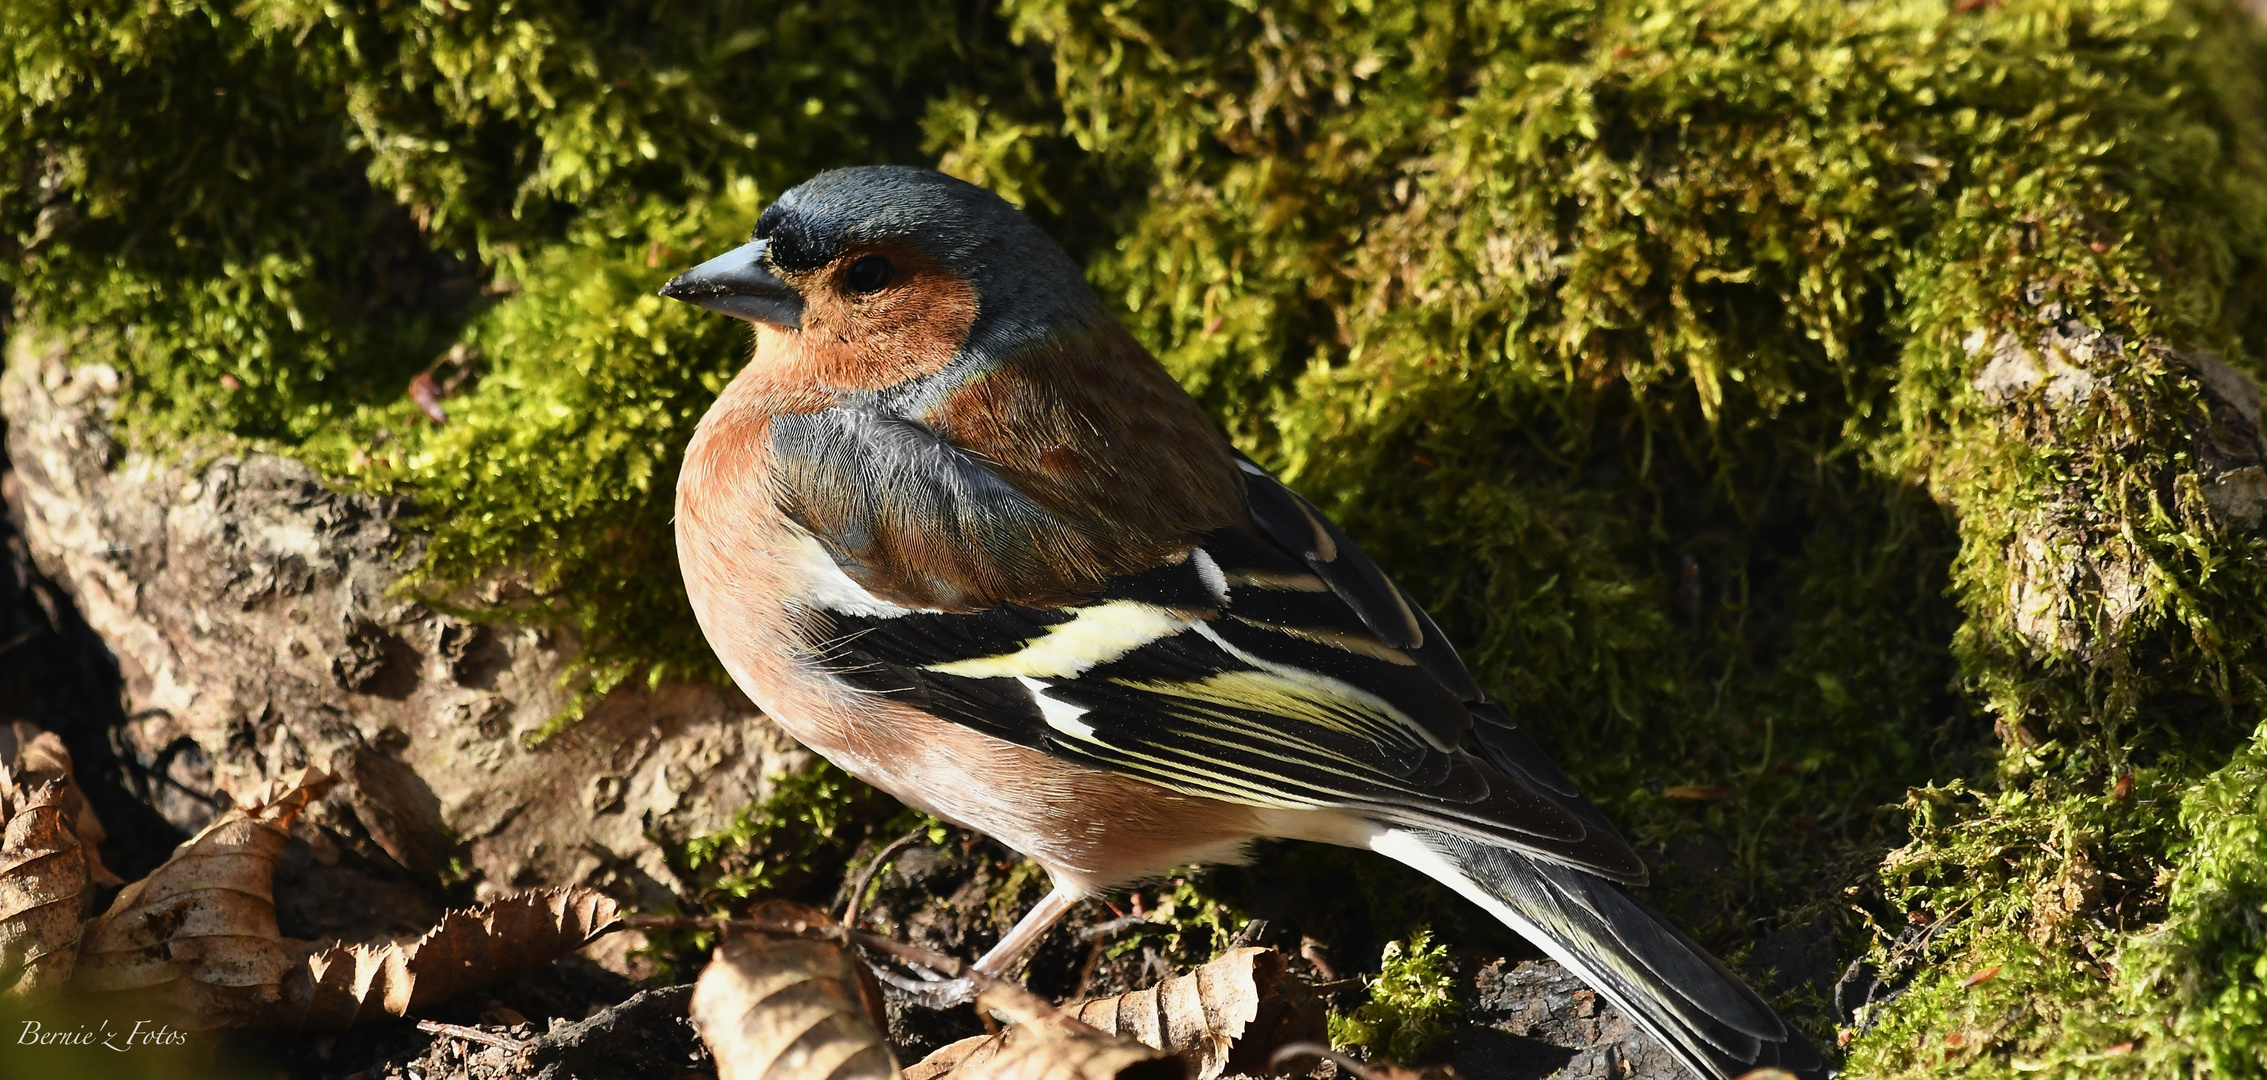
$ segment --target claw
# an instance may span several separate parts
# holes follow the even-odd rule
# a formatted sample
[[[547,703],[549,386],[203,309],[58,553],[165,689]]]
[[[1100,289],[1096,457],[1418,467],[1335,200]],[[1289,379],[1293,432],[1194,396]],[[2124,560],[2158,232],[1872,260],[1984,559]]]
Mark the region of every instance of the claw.
[[[877,979],[905,994],[915,1005],[934,1010],[943,1010],[974,1001],[977,995],[973,981],[967,977],[930,981],[916,979],[882,968],[877,968],[873,971]]]
[[[1084,895],[1058,886],[1029,911],[996,945],[974,964],[974,971],[990,977],[1009,977],[1044,935]],[[913,977],[875,965],[874,973],[878,979],[903,993],[916,1004],[937,1011],[976,1001],[977,993],[973,980],[965,976],[951,979]]]

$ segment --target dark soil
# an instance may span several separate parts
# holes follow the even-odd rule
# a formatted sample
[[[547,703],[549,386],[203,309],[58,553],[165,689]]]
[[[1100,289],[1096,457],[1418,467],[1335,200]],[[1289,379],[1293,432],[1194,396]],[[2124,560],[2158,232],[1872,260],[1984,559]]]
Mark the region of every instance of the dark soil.
[[[245,1039],[248,1056],[263,1058],[289,1077],[412,1080],[540,1080],[714,1077],[714,1066],[686,1017],[691,985],[639,989],[627,980],[578,959],[568,959],[492,993],[453,1002],[428,1018],[455,1028],[427,1032],[408,1020],[371,1025],[335,1035]]]

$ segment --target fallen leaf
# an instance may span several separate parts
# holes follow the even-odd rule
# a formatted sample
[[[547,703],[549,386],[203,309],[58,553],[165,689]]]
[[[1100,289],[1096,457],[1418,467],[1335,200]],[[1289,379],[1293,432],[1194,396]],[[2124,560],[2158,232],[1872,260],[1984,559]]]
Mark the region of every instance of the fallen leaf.
[[[905,1071],[906,1080],[1000,1080],[1093,1080],[1129,1074],[1186,1076],[1193,1080],[1212,1080],[1223,1075],[1296,1074],[1272,1061],[1279,1046],[1324,1039],[1326,1009],[1306,985],[1287,974],[1287,959],[1273,949],[1237,948],[1186,975],[1169,979],[1152,988],[1066,1006],[1056,1017],[1016,1025],[997,1035],[977,1036],[944,1047]],[[1126,1053],[1127,1039],[1148,1050],[1146,1056]]]
[[[1272,1070],[1285,1075],[1296,1075],[1300,1071],[1288,1068],[1290,1061],[1317,1058],[1329,1061],[1336,1065],[1339,1072],[1364,1080],[1461,1080],[1452,1066],[1438,1065],[1410,1068],[1380,1061],[1366,1064],[1355,1060],[1319,1042],[1298,1042],[1281,1047],[1270,1059]],[[1777,1077],[1766,1075],[1777,1070],[1760,1070],[1742,1077],[1738,1080],[1796,1080],[1791,1074],[1779,1073]]]
[[[870,1000],[854,961],[837,943],[727,932],[698,981],[690,1006],[691,1020],[716,1061],[719,1080],[893,1080],[900,1074],[872,1014],[879,1001]],[[826,921],[822,914],[811,912],[818,924]]]
[[[1989,981],[1996,977],[2001,969],[1999,965],[1995,965],[1981,969],[1970,974],[1961,981],[1960,985],[1964,987],[1972,987]]]
[[[147,877],[122,889],[109,911],[86,926],[73,985],[84,991],[138,994],[193,1031],[251,1023],[276,1000],[292,959],[278,933],[271,887],[276,860],[288,840],[291,820],[333,783],[329,774],[309,767],[292,780],[221,815]]]
[[[1187,975],[1166,979],[1155,987],[1063,1007],[1066,1013],[1104,1033],[1127,1036],[1156,1049],[1181,1055],[1191,1063],[1197,1080],[1211,1080],[1228,1072],[1251,1075],[1265,1074],[1270,1054],[1286,1043],[1325,1039],[1326,1011],[1302,982],[1286,977],[1286,959],[1273,949],[1250,947],[1231,950]]]
[[[20,780],[59,779],[64,786],[61,806],[79,841],[91,880],[97,885],[114,886],[125,883],[104,865],[100,856],[100,848],[107,839],[107,833],[76,783],[72,760],[60,737],[24,721],[16,721],[0,730],[0,763],[11,763]]]
[[[0,994],[23,998],[48,993],[69,983],[82,935],[82,916],[89,876],[82,846],[70,827],[65,807],[66,786],[53,777],[34,783],[0,765]]]
[[[448,912],[436,927],[411,943],[336,945],[313,953],[283,977],[280,1005],[258,1019],[262,1026],[287,1030],[338,1030],[383,1015],[404,1016],[476,989],[498,984],[583,946],[615,928],[620,915],[617,903],[592,889],[569,887],[514,894],[477,908]]]
[[[409,387],[409,396],[422,413],[434,424],[441,425],[447,423],[448,417],[441,403],[443,396],[441,389],[430,371],[421,371],[414,376]]]
[[[1693,801],[1722,801],[1732,799],[1736,794],[1733,788],[1716,785],[1676,785],[1663,788],[1661,795],[1666,798]]]
[[[1435,1065],[1412,1068],[1386,1063],[1369,1065],[1366,1080],[1462,1080],[1452,1065]],[[1783,1074],[1782,1080],[1800,1080],[1790,1074]]]
[[[1101,1033],[1064,1015],[1012,1026],[998,1035],[973,1037],[941,1048],[904,1072],[904,1080],[1119,1080],[1187,1080],[1192,1075],[1186,1060],[1124,1037]]]

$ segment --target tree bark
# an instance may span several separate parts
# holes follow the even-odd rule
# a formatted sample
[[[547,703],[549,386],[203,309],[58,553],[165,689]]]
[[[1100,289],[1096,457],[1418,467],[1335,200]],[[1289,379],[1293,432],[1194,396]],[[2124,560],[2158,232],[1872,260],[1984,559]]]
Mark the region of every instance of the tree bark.
[[[665,848],[718,827],[808,758],[735,689],[687,682],[618,690],[592,706],[584,720],[534,749],[522,742],[570,701],[560,680],[577,654],[574,637],[558,630],[467,622],[397,595],[395,587],[419,556],[419,536],[401,523],[401,504],[332,490],[302,463],[243,448],[156,458],[112,438],[121,380],[109,367],[73,364],[67,347],[18,333],[0,389],[11,462],[6,498],[38,570],[59,585],[115,656],[126,706],[111,740],[121,756],[153,777],[147,797],[175,828],[193,831],[238,795],[304,764],[326,765],[345,780],[314,820],[336,839],[431,882],[462,876],[481,898],[539,884],[592,883],[640,906],[667,903],[680,891]]]

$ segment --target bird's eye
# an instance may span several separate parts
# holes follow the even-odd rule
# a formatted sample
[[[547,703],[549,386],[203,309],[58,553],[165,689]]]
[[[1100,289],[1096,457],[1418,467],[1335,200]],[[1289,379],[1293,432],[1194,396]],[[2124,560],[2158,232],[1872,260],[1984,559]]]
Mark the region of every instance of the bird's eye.
[[[878,255],[867,255],[854,260],[846,270],[843,278],[844,288],[849,292],[857,294],[872,293],[886,286],[891,280],[893,268],[888,258]]]

